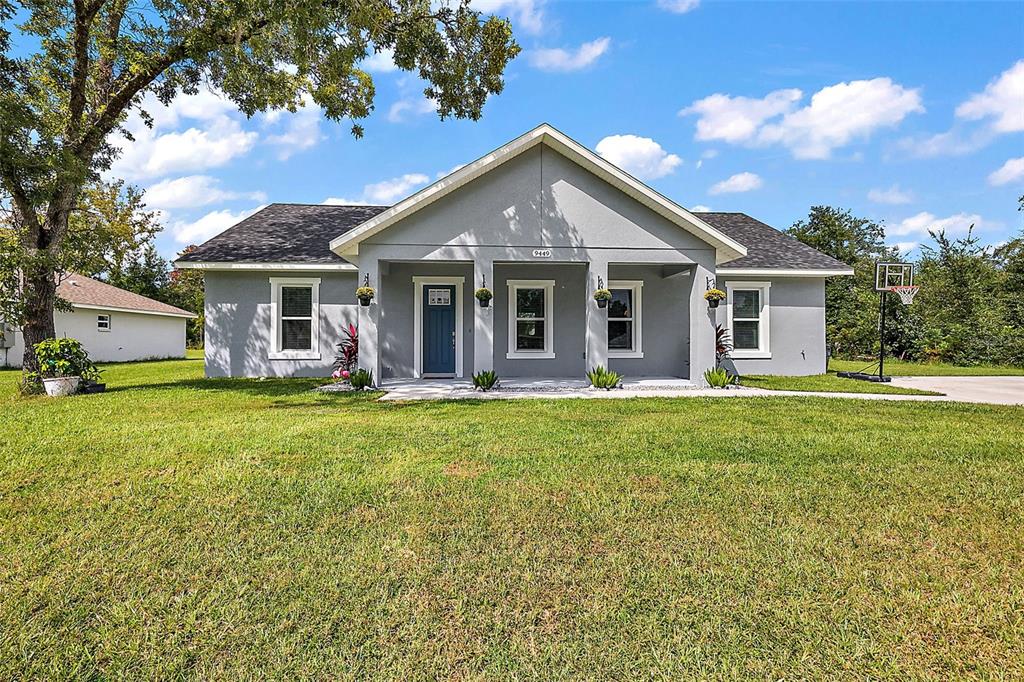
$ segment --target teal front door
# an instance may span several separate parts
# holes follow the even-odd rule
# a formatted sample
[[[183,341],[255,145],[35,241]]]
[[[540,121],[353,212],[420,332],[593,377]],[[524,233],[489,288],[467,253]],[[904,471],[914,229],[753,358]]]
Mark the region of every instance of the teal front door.
[[[422,332],[423,346],[423,374],[443,375],[455,373],[455,285],[426,285],[423,289],[423,328]]]

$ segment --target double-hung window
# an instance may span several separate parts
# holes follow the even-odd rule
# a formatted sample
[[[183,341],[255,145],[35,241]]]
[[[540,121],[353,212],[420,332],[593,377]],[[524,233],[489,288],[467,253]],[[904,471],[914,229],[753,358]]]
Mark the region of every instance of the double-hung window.
[[[608,326],[608,356],[614,358],[643,358],[641,317],[642,295],[642,281],[610,281],[609,286],[612,296],[607,308]]]
[[[507,359],[523,359],[554,358],[553,333],[553,302],[554,280],[508,280],[509,302],[509,339]]]
[[[98,314],[97,317],[97,330],[101,332],[109,332],[111,329],[111,318],[109,314]]]
[[[770,302],[769,297],[771,282],[728,282],[726,286],[728,298],[727,307],[729,328],[731,333],[733,346],[732,357],[741,359],[746,358],[770,358]]]
[[[319,290],[320,278],[271,278],[271,351],[269,355],[270,359],[319,359]]]

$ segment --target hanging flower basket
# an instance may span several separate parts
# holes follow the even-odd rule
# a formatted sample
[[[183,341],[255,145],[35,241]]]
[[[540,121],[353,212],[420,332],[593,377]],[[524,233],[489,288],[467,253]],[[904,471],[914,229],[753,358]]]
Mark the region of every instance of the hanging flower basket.
[[[726,299],[726,294],[724,291],[717,289],[710,289],[705,292],[704,297],[707,302],[708,302],[709,308],[713,309],[718,307],[720,302]]]
[[[356,289],[356,296],[361,306],[369,306],[375,295],[375,291],[373,287],[363,286]]]
[[[604,288],[600,288],[595,291],[593,295],[594,300],[596,301],[599,308],[603,309],[607,307],[608,303],[612,299],[612,294],[610,290]]]
[[[493,297],[491,290],[485,287],[482,287],[476,290],[475,295],[476,299],[479,301],[481,307],[485,308],[489,307],[489,304]]]

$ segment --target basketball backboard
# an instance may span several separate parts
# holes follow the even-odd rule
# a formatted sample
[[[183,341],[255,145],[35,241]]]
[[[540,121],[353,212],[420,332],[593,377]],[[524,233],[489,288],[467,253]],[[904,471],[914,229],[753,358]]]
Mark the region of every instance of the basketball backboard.
[[[878,262],[875,268],[875,291],[889,291],[894,287],[904,287],[913,285],[914,266],[912,263],[890,262]]]

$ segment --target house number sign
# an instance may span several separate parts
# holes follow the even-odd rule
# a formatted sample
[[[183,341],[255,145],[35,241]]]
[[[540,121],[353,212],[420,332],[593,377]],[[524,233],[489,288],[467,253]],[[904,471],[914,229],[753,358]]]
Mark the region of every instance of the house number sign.
[[[532,253],[534,258],[552,258],[552,253],[551,249],[534,249]]]

